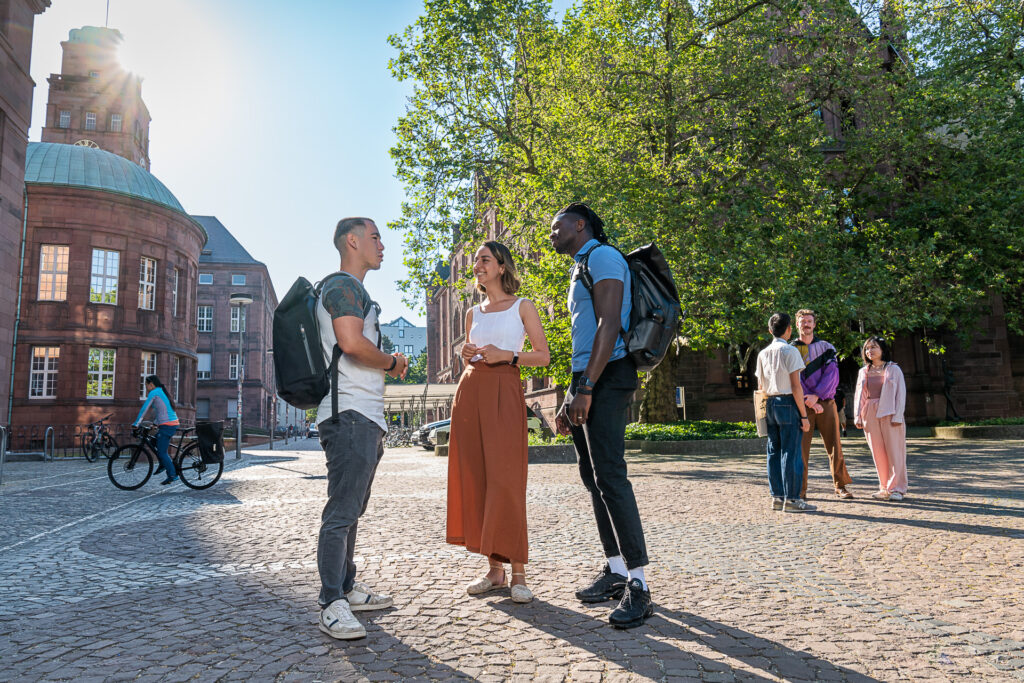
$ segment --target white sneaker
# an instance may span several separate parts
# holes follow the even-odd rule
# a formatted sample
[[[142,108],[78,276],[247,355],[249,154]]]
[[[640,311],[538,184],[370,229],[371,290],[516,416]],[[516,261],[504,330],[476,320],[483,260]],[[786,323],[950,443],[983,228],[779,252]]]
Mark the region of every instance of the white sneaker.
[[[904,499],[904,495],[902,493],[894,491],[889,494],[889,501],[901,501]]]
[[[351,611],[369,611],[383,609],[393,606],[393,599],[387,595],[374,593],[371,588],[364,583],[356,581],[353,586],[353,590],[346,594]]]
[[[321,611],[319,618],[319,629],[333,638],[343,640],[359,639],[366,636],[366,630],[354,616],[347,601],[342,598],[333,602]]]

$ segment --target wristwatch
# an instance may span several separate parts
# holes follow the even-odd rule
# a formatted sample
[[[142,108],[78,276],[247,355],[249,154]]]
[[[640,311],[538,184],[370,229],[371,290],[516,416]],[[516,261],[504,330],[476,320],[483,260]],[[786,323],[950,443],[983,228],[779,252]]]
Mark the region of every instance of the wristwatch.
[[[518,365],[519,353],[514,351],[513,352],[513,357],[511,361],[510,360],[510,365],[514,366]]]
[[[590,395],[592,392],[595,384],[589,377],[584,374],[578,380],[576,389],[576,393],[584,395]]]

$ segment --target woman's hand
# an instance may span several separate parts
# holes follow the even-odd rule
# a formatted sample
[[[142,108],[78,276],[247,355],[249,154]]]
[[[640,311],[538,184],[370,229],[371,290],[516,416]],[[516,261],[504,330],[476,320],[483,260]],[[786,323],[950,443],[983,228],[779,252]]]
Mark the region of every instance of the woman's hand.
[[[863,427],[862,423],[858,422],[855,421],[854,425],[857,429],[861,430],[864,428]]]
[[[474,344],[467,342],[463,344],[460,354],[464,362],[468,363],[478,352],[478,347]]]
[[[481,347],[477,347],[476,352],[482,356],[482,360],[488,364],[508,363],[512,361],[513,352],[501,349],[491,344]]]
[[[567,435],[571,433],[571,427],[566,412],[566,403],[563,404],[555,418],[556,431],[561,435]]]

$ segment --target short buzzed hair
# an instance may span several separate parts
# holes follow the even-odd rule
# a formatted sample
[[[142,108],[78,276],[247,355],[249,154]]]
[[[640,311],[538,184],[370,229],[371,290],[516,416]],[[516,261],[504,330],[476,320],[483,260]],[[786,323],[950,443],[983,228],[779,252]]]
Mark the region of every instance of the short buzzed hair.
[[[373,222],[371,219],[363,217],[346,217],[339,221],[336,228],[333,241],[336,248],[340,253],[344,253],[342,245],[344,237],[357,228],[361,228],[365,229],[368,225]]]
[[[788,313],[778,312],[773,314],[769,320],[769,331],[776,337],[781,337],[791,325],[791,319]]]

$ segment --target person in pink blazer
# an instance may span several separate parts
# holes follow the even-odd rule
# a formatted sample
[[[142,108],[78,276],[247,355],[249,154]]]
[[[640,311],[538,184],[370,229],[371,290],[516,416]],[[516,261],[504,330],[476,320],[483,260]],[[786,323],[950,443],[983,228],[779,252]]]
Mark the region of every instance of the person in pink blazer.
[[[906,462],[906,435],[904,417],[906,398],[906,387],[903,373],[897,364],[892,361],[889,346],[881,337],[872,336],[862,346],[862,357],[864,364],[859,373],[856,386],[854,406],[856,427],[863,429],[875,464],[879,480],[879,491],[871,497],[880,500],[902,501],[908,490]]]

